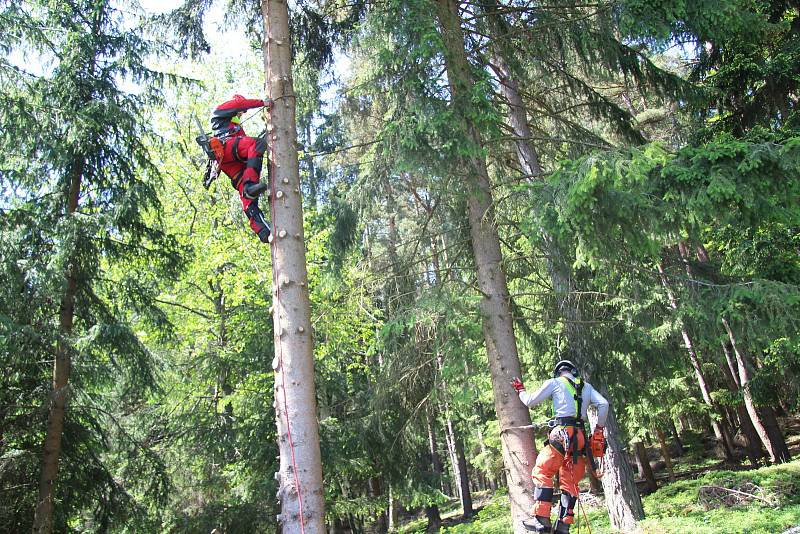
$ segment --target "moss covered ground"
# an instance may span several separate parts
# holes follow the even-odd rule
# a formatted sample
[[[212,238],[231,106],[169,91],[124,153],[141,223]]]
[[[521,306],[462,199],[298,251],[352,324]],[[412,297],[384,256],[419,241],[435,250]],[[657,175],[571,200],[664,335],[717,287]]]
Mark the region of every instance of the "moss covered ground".
[[[800,459],[787,464],[743,471],[714,470],[699,474],[694,478],[666,484],[654,493],[643,498],[646,519],[640,523],[640,534],[780,534],[791,527],[800,525]],[[511,534],[507,497],[500,495],[486,498],[485,504],[473,520],[444,527],[441,532],[445,534]],[[703,486],[738,490],[751,490],[761,499],[745,499],[751,502],[732,505],[700,495]],[[609,534],[616,531],[611,528],[604,508],[586,508],[586,513],[593,534]],[[406,524],[400,531],[405,534],[425,532],[425,519]],[[580,521],[573,527],[572,532],[589,533],[586,522],[579,512]],[[458,514],[459,510],[454,507],[442,510],[445,520]],[[718,490],[722,495],[727,494],[725,490]]]

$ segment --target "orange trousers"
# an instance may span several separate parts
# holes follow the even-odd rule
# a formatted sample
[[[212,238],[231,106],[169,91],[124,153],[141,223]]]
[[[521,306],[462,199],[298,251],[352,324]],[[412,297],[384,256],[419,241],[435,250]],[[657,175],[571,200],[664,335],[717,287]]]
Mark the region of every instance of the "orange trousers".
[[[563,428],[569,437],[569,445],[570,451],[576,446],[580,452],[584,450],[586,437],[583,430],[577,427],[557,427],[552,430],[549,437],[550,443],[539,452],[535,466],[532,472],[532,478],[536,488],[535,495],[534,515],[546,517],[550,517],[552,502],[553,477],[558,471],[562,492],[568,492],[573,499],[579,495],[578,482],[584,477],[586,466],[586,458],[581,454],[574,463],[571,451],[566,456],[554,447],[551,443],[558,443],[563,447],[564,443],[560,432]],[[560,514],[563,521],[569,525],[573,522],[572,510],[562,510]]]

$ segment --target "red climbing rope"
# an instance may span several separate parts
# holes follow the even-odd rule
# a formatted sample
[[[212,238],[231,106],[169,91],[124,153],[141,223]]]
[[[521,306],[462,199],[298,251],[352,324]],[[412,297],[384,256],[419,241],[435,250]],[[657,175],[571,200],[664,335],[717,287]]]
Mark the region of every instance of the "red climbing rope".
[[[282,333],[281,318],[281,311],[278,307],[281,303],[281,291],[277,269],[274,261],[276,244],[274,236],[270,244],[271,252],[273,260],[272,269],[273,286],[275,290],[276,301],[273,305],[273,313],[277,314],[275,340],[278,350],[278,355],[281,372],[281,386],[283,393],[283,408],[290,452],[292,467],[298,499],[301,532],[305,534],[302,492],[295,456],[294,446],[288,409],[288,404],[286,392],[286,380],[282,349],[282,343],[280,337]],[[269,175],[271,179],[270,210],[273,236],[277,230],[277,224],[275,204],[276,194],[276,170],[272,135],[267,143],[269,154]],[[268,28],[266,37],[267,41],[267,65],[271,67],[271,32]],[[272,89],[270,75],[266,72],[269,97],[272,98]],[[276,105],[274,98],[273,103],[269,110],[269,124],[272,125],[272,109]],[[271,2],[267,1],[267,21],[271,20],[269,11]],[[266,134],[269,138],[271,134],[268,130]]]

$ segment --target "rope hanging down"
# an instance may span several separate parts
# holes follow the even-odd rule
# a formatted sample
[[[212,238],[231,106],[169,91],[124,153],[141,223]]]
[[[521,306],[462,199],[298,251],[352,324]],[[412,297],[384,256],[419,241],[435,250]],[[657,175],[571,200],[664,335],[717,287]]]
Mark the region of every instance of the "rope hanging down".
[[[287,433],[293,474],[297,493],[301,533],[305,534],[305,528],[303,508],[302,490],[297,467],[286,392],[286,378],[280,334],[282,330],[281,319],[281,292],[278,274],[274,259],[277,240],[272,239],[270,245],[273,260],[272,279],[277,306],[273,306],[273,313],[277,314],[275,339],[278,347],[278,355],[281,372],[281,385],[283,393],[283,409]],[[270,172],[269,176],[271,180],[270,205],[270,211],[273,231],[278,232],[278,224],[275,207],[276,193],[276,174],[274,146],[272,142],[268,142]],[[269,124],[273,124],[272,119],[272,111],[275,105],[275,101],[273,97],[271,79],[267,71],[267,85],[269,96],[273,101],[273,106],[268,110],[269,116]],[[267,42],[267,65],[271,67],[271,32],[268,28],[265,38]],[[270,21],[270,1],[267,0],[267,21]]]

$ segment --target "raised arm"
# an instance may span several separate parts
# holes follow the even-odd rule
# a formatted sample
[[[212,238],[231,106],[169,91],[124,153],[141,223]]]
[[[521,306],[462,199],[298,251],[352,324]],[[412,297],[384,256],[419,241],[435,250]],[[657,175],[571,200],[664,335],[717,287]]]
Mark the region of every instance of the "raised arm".
[[[532,394],[527,392],[521,382],[517,379],[515,379],[514,387],[518,392],[520,400],[527,406],[530,407],[540,403],[548,398],[552,395],[555,385],[554,379],[550,379],[544,382],[541,387]]]

